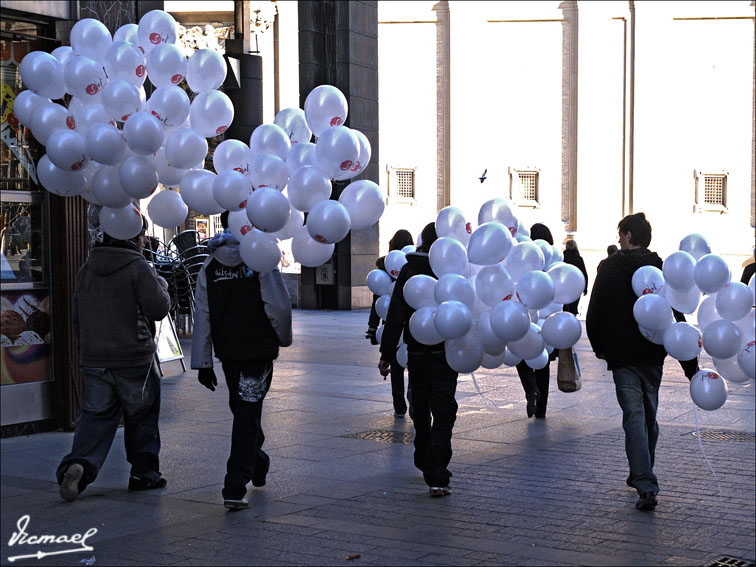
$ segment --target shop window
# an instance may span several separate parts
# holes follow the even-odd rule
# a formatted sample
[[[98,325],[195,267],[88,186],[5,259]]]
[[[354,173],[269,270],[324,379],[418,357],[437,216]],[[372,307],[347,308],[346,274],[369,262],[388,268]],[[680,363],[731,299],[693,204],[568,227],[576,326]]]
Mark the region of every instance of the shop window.
[[[708,211],[724,213],[727,212],[727,197],[728,173],[724,171],[712,172],[700,172],[696,171],[694,175],[695,181],[695,204],[694,208],[695,212],[704,212]]]

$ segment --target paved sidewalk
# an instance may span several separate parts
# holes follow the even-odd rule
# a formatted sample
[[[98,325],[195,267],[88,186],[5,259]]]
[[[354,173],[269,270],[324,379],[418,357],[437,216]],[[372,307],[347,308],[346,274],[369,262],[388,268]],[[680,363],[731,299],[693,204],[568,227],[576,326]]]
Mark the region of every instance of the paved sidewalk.
[[[161,467],[169,486],[150,493],[129,493],[121,429],[98,480],[73,503],[61,501],[53,475],[60,458],[70,450],[72,432],[56,432],[1,440],[1,563],[6,566],[14,556],[73,549],[77,545],[9,543],[21,517],[29,515],[28,535],[71,535],[98,529],[87,541],[93,551],[16,560],[15,564],[72,565],[94,557],[97,565],[701,565],[726,555],[751,563],[755,562],[754,383],[732,386],[727,404],[716,412],[698,411],[704,447],[721,487],[721,493],[698,444],[694,408],[679,364],[668,357],[660,395],[660,434],[656,468],[661,487],[658,509],[650,514],[635,511],[636,493],[625,485],[627,470],[620,413],[610,375],[592,353],[585,337],[577,346],[583,373],[583,389],[570,395],[557,391],[554,365],[546,420],[526,419],[524,394],[513,367],[460,376],[458,390],[459,412],[453,435],[452,496],[432,500],[419,472],[412,465],[411,420],[394,419],[389,382],[382,380],[376,368],[379,352],[363,338],[368,312],[294,311],[294,346],[282,350],[264,410],[266,444],[272,463],[266,487],[249,490],[250,509],[237,512],[225,511],[220,494],[230,442],[231,417],[224,383],[213,394],[197,383],[195,370],[182,373],[179,362],[164,363]],[[739,432],[740,440],[712,440],[712,432]]]

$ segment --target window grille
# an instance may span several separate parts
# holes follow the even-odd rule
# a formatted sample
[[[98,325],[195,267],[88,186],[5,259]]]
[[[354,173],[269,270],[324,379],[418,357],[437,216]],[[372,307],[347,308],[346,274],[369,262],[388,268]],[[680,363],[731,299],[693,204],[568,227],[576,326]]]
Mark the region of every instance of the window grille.
[[[727,205],[727,196],[728,172],[723,170],[706,171],[694,170],[695,186],[695,197],[694,212],[718,212],[723,214],[728,212]]]
[[[522,201],[538,201],[538,193],[537,188],[538,174],[535,172],[520,172],[519,175],[520,193]]]
[[[723,175],[704,175],[704,203],[707,205],[714,205],[725,206],[725,197],[726,177]]]
[[[395,188],[396,186],[395,196],[399,198],[404,198],[415,199],[415,172],[411,169],[404,169],[402,170],[395,170]]]

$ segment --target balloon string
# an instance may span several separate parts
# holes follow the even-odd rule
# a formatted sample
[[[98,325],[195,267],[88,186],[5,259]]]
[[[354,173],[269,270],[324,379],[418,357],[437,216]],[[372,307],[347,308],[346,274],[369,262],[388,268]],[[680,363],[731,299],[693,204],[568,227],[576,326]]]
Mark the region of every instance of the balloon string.
[[[472,381],[479,395],[487,402],[493,406],[495,410],[499,409],[495,402],[494,402],[484,394],[481,390],[475,377],[474,372],[471,372]]]
[[[697,432],[698,442],[703,455],[717,483],[719,492],[720,498],[724,498],[723,497],[722,491],[720,483],[711,463],[704,450],[701,438],[701,434],[698,416],[697,413],[697,407],[694,403],[694,413],[696,421]]]

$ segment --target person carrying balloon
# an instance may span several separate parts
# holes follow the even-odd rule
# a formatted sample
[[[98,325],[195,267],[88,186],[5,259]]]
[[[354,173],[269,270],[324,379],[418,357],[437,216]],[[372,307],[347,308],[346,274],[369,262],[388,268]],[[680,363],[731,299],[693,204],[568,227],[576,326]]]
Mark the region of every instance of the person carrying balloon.
[[[407,368],[412,389],[411,402],[413,409],[413,421],[416,432],[414,443],[414,464],[422,472],[432,497],[444,496],[451,493],[449,482],[452,475],[447,468],[452,456],[451,437],[458,407],[455,397],[457,373],[447,364],[443,342],[432,345],[422,344],[413,337],[409,323],[414,311],[407,303],[404,297],[404,285],[411,277],[420,274],[436,277],[431,268],[428,254],[432,244],[436,241],[435,223],[428,223],[421,232],[421,240],[416,252],[407,254],[407,263],[401,268],[392,294],[381,342],[379,368],[382,373],[390,370],[402,331],[408,352]]]
[[[564,258],[564,262],[576,266],[582,273],[585,279],[585,286],[583,291],[583,295],[587,295],[588,285],[588,276],[584,261],[579,252],[578,246],[574,239],[570,238],[565,242]],[[564,305],[563,310],[573,314],[577,316],[578,312],[578,308],[579,298],[576,300],[568,304]]]
[[[213,392],[218,383],[213,368],[213,349],[222,366],[229,393],[229,403],[233,416],[231,447],[222,494],[225,508],[242,509],[248,506],[246,484],[251,481],[255,487],[265,486],[270,464],[269,456],[262,449],[265,438],[261,424],[262,404],[271,384],[273,364],[279,353],[279,347],[292,345],[291,299],[278,268],[263,274],[255,272],[243,262],[239,250],[239,244],[228,230],[228,211],[221,214],[221,222],[226,231],[215,236],[208,245],[211,252],[199,272],[196,285],[191,367],[198,370],[198,382]]]
[[[404,368],[397,362],[395,354],[390,363],[390,370],[393,405],[396,417],[403,418],[407,411],[407,404],[405,400],[404,383]],[[376,302],[380,297],[374,293],[368,324],[368,329],[365,336],[374,345],[380,344],[375,335],[381,321],[375,307]],[[410,232],[400,228],[389,241],[389,251],[401,250],[405,247],[414,245],[414,241]],[[386,271],[385,261],[386,255],[377,259],[375,263],[378,269]],[[408,384],[408,399],[410,396],[410,388]],[[412,417],[412,410],[409,417]]]
[[[664,360],[667,354],[665,347],[645,339],[633,315],[633,308],[637,298],[632,286],[632,278],[637,269],[643,266],[654,266],[661,270],[663,262],[657,254],[648,250],[651,239],[651,226],[642,212],[624,217],[618,224],[620,250],[605,259],[593,286],[586,319],[587,334],[596,357],[605,360],[613,375],[618,403],[622,409],[626,453],[630,470],[626,483],[637,490],[639,497],[635,509],[647,511],[656,508],[659,485],[653,470],[656,445],[659,431],[656,416]],[[680,362],[686,376],[691,379],[698,370],[698,358]],[[675,312],[675,319],[684,320],[682,313]]]
[[[96,244],[79,273],[73,300],[73,326],[79,348],[79,361],[83,379],[82,410],[77,420],[71,452],[62,459],[56,473],[61,497],[69,502],[75,500],[84,489],[95,480],[106,458],[116,433],[122,414],[124,415],[126,457],[131,466],[128,489],[134,491],[164,488],[167,483],[159,471],[160,437],[158,427],[160,404],[160,380],[152,363],[156,351],[155,322],[163,319],[169,313],[170,301],[167,282],[155,273],[142,254],[142,243],[147,224],[142,216],[138,234],[129,239],[117,239],[105,232],[102,243]]]

